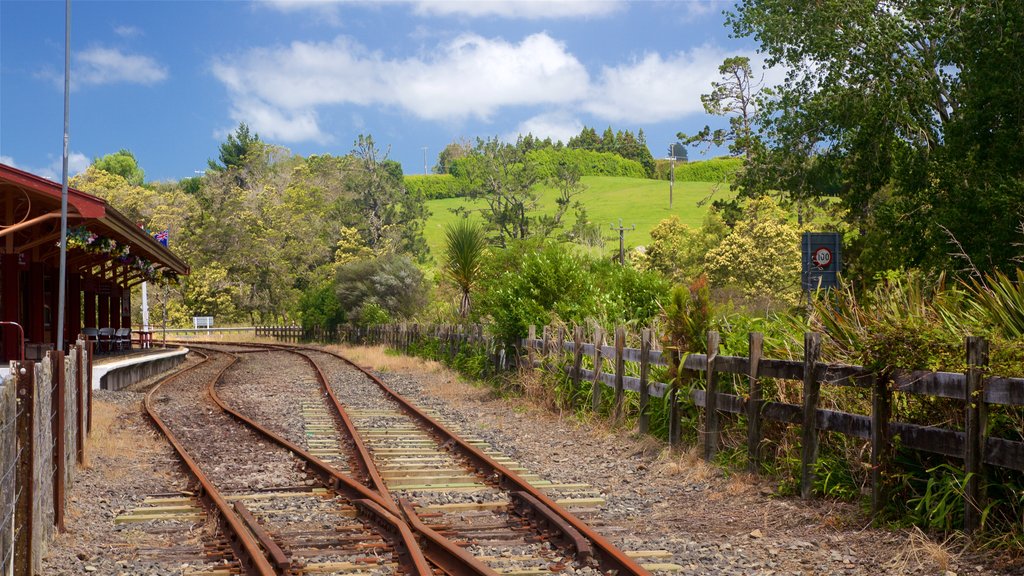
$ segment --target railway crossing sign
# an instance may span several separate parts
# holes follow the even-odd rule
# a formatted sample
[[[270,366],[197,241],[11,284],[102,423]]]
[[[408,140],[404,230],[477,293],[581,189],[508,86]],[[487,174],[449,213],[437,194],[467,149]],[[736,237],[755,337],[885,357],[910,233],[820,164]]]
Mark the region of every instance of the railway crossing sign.
[[[805,232],[802,237],[802,290],[808,291],[838,287],[838,274],[841,270],[841,234],[837,233]]]

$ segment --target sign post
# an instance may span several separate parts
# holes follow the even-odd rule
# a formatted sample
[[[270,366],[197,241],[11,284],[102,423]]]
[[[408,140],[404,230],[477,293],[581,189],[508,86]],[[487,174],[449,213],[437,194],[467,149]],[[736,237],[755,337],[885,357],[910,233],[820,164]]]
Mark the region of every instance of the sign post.
[[[842,235],[834,232],[805,232],[802,237],[802,290],[807,292],[838,287],[838,275],[841,271],[842,259]]]

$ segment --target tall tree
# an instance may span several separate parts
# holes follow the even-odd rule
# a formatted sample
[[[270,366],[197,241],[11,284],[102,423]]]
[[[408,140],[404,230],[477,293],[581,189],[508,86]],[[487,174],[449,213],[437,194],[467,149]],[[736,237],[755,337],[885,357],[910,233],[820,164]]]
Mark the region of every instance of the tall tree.
[[[352,154],[357,168],[346,183],[352,193],[355,212],[359,217],[356,223],[370,249],[379,254],[402,252],[421,258],[426,257],[427,249],[422,233],[424,222],[428,214],[424,199],[408,191],[404,186],[401,164],[388,159],[389,150],[380,150],[371,135],[358,135]]]
[[[484,200],[485,207],[481,212],[489,230],[496,235],[495,242],[504,248],[510,240],[528,238],[531,234],[532,213],[538,206],[538,194],[534,187],[542,180],[536,168],[523,148],[516,145],[503,142],[496,138],[478,139],[473,154],[464,165],[466,172],[459,177],[471,198]]]
[[[755,118],[758,108],[757,103],[760,92],[758,82],[754,80],[749,58],[740,56],[726,58],[718,69],[723,79],[712,83],[712,91],[701,96],[702,103],[706,112],[711,115],[729,117],[729,128],[712,130],[708,125],[692,136],[681,132],[677,136],[684,144],[692,145],[721,146],[728,143],[731,154],[749,159],[753,153],[756,143],[754,126]]]
[[[96,159],[92,162],[92,166],[98,169],[111,174],[115,174],[125,179],[130,185],[137,186],[141,186],[144,182],[145,172],[139,165],[133,153],[126,149],[122,149],[115,153],[106,155]]]
[[[212,159],[208,160],[209,169],[216,172],[243,166],[247,156],[254,152],[261,141],[257,133],[251,132],[246,124],[242,121],[233,133],[229,134],[226,139],[219,147],[219,162]]]
[[[920,266],[933,270],[988,269],[1013,266],[1012,258],[1019,254],[1017,229],[1024,214],[1024,140],[1021,136],[1022,116],[1017,95],[1024,91],[1024,75],[1004,64],[1024,58],[1024,3],[1006,0],[966,3],[949,0],[857,1],[826,3],[809,10],[798,0],[743,0],[726,20],[737,36],[758,38],[768,65],[785,67],[788,76],[758,113],[764,140],[772,152],[752,159],[745,174],[757,175],[765,186],[791,186],[793,180],[825,183],[822,187],[804,186],[805,195],[839,195],[860,233],[848,252],[865,277],[887,267]]]

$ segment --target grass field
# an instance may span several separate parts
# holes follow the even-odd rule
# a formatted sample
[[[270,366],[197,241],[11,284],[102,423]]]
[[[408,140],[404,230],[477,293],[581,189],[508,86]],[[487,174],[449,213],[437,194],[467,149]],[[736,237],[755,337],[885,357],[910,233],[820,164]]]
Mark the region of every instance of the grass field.
[[[589,219],[602,225],[605,230],[606,248],[613,251],[618,249],[618,234],[611,230],[613,223],[617,228],[619,217],[626,228],[636,225],[636,231],[626,231],[625,240],[628,248],[646,244],[650,238],[650,231],[662,220],[674,214],[684,223],[692,227],[700,226],[711,202],[697,205],[714,193],[712,199],[728,198],[732,196],[727,185],[701,182],[675,182],[673,209],[668,208],[669,186],[667,181],[618,177],[590,176],[582,179],[586,189],[578,198],[586,206]],[[483,201],[472,202],[463,198],[428,200],[427,205],[432,214],[426,223],[425,236],[432,254],[436,257],[443,249],[445,227],[459,217],[452,213],[451,208],[467,205],[470,209],[484,207]],[[552,188],[542,188],[539,213],[554,213],[556,193]],[[571,211],[564,218],[567,228],[572,226],[575,218]],[[474,213],[474,219],[480,219],[479,213]]]

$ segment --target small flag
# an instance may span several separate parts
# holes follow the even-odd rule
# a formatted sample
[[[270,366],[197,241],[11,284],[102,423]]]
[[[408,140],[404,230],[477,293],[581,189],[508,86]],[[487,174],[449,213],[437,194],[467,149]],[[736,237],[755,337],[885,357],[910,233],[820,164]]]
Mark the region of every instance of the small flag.
[[[158,232],[154,235],[154,239],[167,248],[169,240],[169,230],[165,229],[165,230]]]

